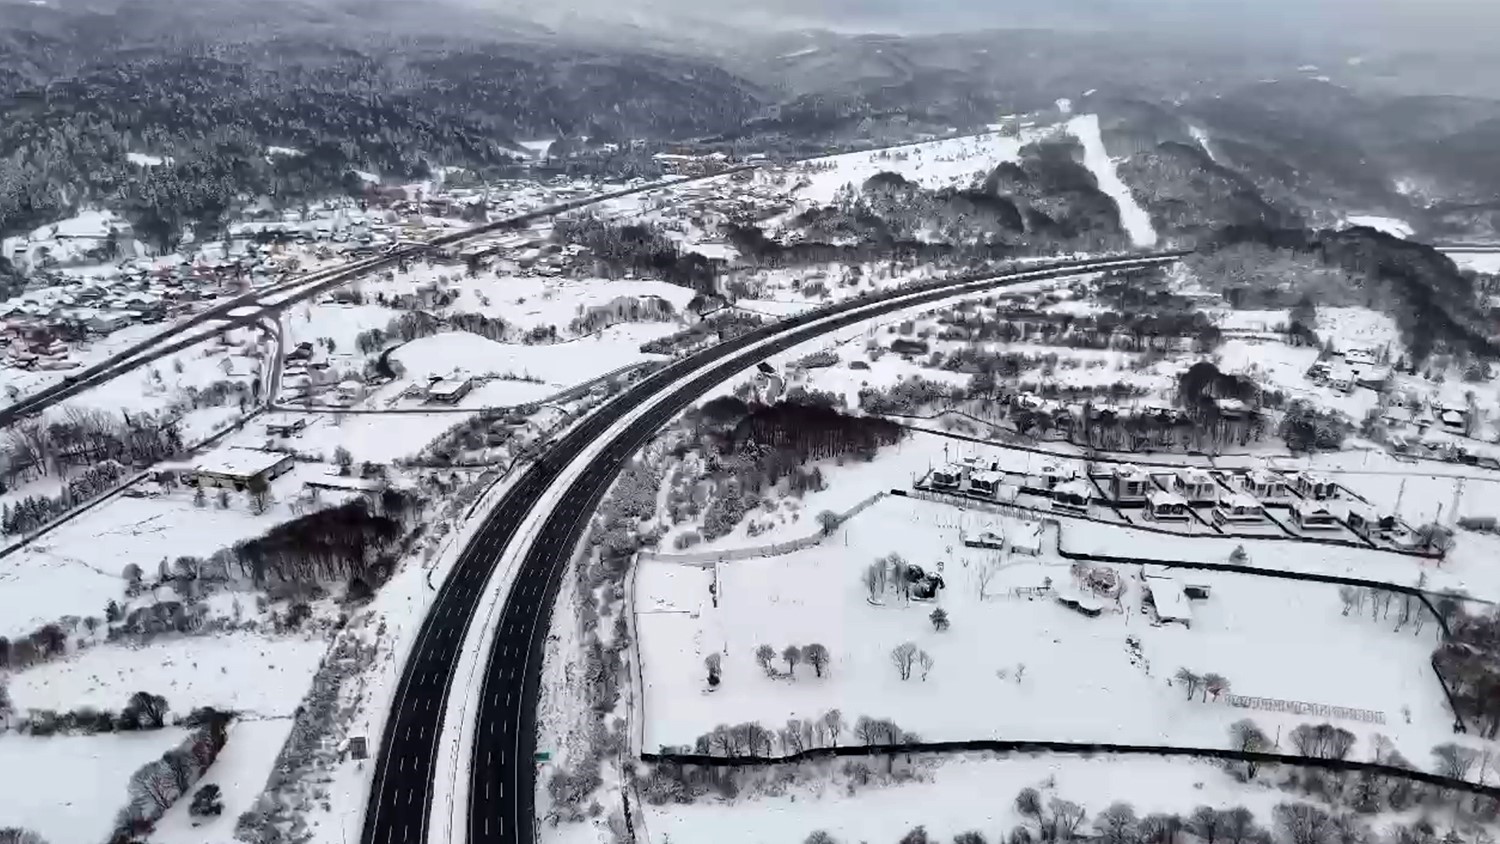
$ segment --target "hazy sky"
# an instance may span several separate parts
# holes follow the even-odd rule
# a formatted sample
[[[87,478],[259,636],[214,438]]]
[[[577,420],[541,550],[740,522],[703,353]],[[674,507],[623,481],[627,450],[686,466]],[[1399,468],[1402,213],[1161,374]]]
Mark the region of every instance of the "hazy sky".
[[[1413,37],[1470,40],[1485,34],[1488,25],[1500,25],[1500,0],[752,0],[494,0],[502,5],[524,5],[543,16],[560,14],[632,20],[643,25],[670,26],[672,20],[699,23],[753,23],[772,28],[825,27],[842,31],[934,32],[999,27],[1040,27],[1210,29],[1232,34],[1298,38],[1357,34],[1365,38],[1407,40]]]

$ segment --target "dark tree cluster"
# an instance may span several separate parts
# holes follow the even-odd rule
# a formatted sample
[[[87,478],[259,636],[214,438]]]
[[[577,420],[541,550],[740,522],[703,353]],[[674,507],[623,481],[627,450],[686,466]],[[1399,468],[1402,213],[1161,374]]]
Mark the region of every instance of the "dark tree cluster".
[[[1484,737],[1493,738],[1500,733],[1500,616],[1494,613],[1474,614],[1456,613],[1451,622],[1451,636],[1436,649],[1433,662],[1447,684],[1459,711],[1455,714],[1466,721]]]
[[[731,444],[738,449],[748,443],[791,452],[802,462],[846,455],[871,458],[880,447],[896,444],[904,433],[904,429],[888,420],[864,416],[853,416],[825,406],[780,401],[772,405],[755,408],[739,420],[730,437]]]
[[[858,392],[859,407],[867,413],[897,415],[915,415],[936,404],[962,400],[966,394],[962,388],[922,378],[918,376],[905,379],[887,388],[863,387]]]
[[[709,316],[681,331],[646,342],[639,348],[643,353],[669,355],[707,343],[727,341],[751,332],[765,325],[764,319],[754,314],[742,311],[727,311]]]
[[[714,292],[716,279],[725,262],[693,252],[684,253],[662,228],[652,222],[617,225],[593,215],[579,215],[557,219],[552,236],[560,242],[576,244],[588,249],[593,259],[613,275],[622,275],[628,272],[643,277],[660,278],[668,282],[703,292]]]
[[[323,582],[358,578],[373,587],[381,584],[389,573],[389,554],[404,535],[408,524],[419,515],[420,501],[408,493],[392,490],[382,495],[378,510],[361,499],[311,513],[274,527],[262,536],[235,544],[234,553],[243,574],[258,583],[265,583],[273,576],[280,582]]]
[[[0,669],[21,670],[66,654],[69,640],[69,634],[58,623],[50,623],[41,626],[28,635],[11,639],[0,635]]]
[[[133,773],[127,785],[128,802],[116,816],[115,831],[109,840],[111,844],[126,844],[136,840],[180,798],[186,795],[208,770],[227,742],[228,717],[220,717],[198,728],[179,745],[165,752],[161,758],[148,763]]]
[[[1277,432],[1293,452],[1333,451],[1341,448],[1345,436],[1353,430],[1354,426],[1347,416],[1337,411],[1327,410],[1305,400],[1294,400],[1285,410]]]

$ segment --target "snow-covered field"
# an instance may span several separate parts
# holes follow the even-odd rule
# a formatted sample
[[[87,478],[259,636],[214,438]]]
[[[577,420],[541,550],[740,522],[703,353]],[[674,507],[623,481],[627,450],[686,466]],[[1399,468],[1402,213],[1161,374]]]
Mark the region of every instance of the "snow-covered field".
[[[223,813],[216,817],[194,818],[187,812],[192,798],[179,800],[157,821],[149,839],[154,844],[233,844],[235,823],[240,815],[251,808],[272,771],[272,766],[292,726],[291,718],[235,721],[229,729],[227,742],[212,766],[194,788],[216,783],[221,789]]]
[[[1271,789],[1236,783],[1219,766],[1195,761],[1137,758],[967,754],[943,758],[919,757],[902,768],[913,769],[920,781],[855,788],[852,795],[844,783],[816,776],[775,796],[759,796],[726,801],[707,799],[693,805],[644,806],[645,823],[653,841],[712,841],[718,844],[781,844],[799,841],[820,828],[842,842],[891,842],[921,824],[934,842],[948,841],[961,832],[978,829],[988,841],[1003,841],[1011,829],[1024,821],[1015,811],[1014,795],[1025,787],[1037,788],[1044,804],[1053,797],[1076,802],[1088,810],[1090,819],[1114,800],[1130,802],[1141,816],[1154,812],[1189,814],[1197,804],[1223,808],[1245,806],[1264,824],[1269,824],[1273,805],[1289,797]]]
[[[204,507],[193,506],[191,492],[183,489],[147,498],[117,497],[71,521],[19,551],[0,559],[0,636],[24,633],[68,615],[102,617],[107,601],[120,599],[125,584],[121,574],[131,562],[152,573],[164,559],[169,562],[185,555],[204,557],[239,540],[257,536],[292,516],[290,508],[309,472],[319,472],[321,467],[301,466],[271,483],[274,502],[262,516],[250,513],[243,495],[232,495],[229,509],[219,509],[211,497]]]
[[[1349,226],[1361,226],[1373,228],[1399,238],[1409,238],[1414,232],[1413,227],[1407,222],[1401,219],[1374,215],[1351,215],[1346,218]]]
[[[90,736],[33,737],[14,734],[0,735],[0,792],[6,796],[0,808],[0,827],[14,826],[34,831],[53,844],[83,844],[105,840],[114,828],[115,815],[127,802],[127,781],[132,773],[182,741],[188,732],[177,727],[152,731],[115,733]]]
[[[754,721],[773,725],[839,707],[850,720],[862,714],[887,718],[927,739],[1050,738],[1225,746],[1229,724],[1249,714],[1269,732],[1307,720],[1189,699],[1169,682],[1178,667],[1222,673],[1237,693],[1384,711],[1386,724],[1341,723],[1366,740],[1375,732],[1389,733],[1410,759],[1424,758],[1429,747],[1452,736],[1441,691],[1427,663],[1438,627],[1430,623],[1420,635],[1341,614],[1341,602],[1334,587],[1247,576],[1193,573],[1183,579],[1212,587],[1209,599],[1192,602],[1193,627],[1154,626],[1142,612],[1134,571],[1118,570],[1128,584],[1120,605],[1087,619],[1049,599],[1011,596],[1011,590],[1073,583],[1068,564],[1053,555],[997,561],[994,553],[966,549],[957,539],[962,511],[939,504],[890,497],[874,505],[824,545],[790,555],[720,564],[718,608],[709,599],[714,570],[647,562],[639,575],[636,605],[646,686],[646,747],[691,743],[718,724]],[[893,552],[930,570],[939,566],[947,583],[937,602],[951,617],[952,629],[936,633],[927,618],[933,605],[886,596],[884,607],[870,604],[859,574],[872,560]],[[754,661],[756,647],[821,642],[833,654],[826,678],[801,665],[794,680],[767,676]],[[913,641],[936,659],[929,679],[900,680],[887,654],[903,641]],[[725,680],[713,694],[705,691],[702,666],[708,652],[722,653]],[[976,576],[982,565],[1003,563],[981,601]],[[1144,554],[1129,533],[1109,546]],[[1131,655],[1128,636],[1140,639],[1140,659]]]
[[[131,694],[143,690],[165,696],[172,712],[181,715],[201,706],[237,711],[251,717],[283,717],[293,714],[328,645],[326,638],[312,634],[276,636],[245,633],[194,636],[164,636],[143,647],[104,643],[33,667],[10,678],[11,693],[18,709],[32,708],[65,711],[85,707],[114,711],[123,707]]]
[[[1500,272],[1500,252],[1486,252],[1482,253],[1464,252],[1447,253],[1451,259],[1462,269],[1472,269],[1479,272],[1494,273]]]
[[[793,199],[818,204],[829,204],[839,189],[847,184],[861,185],[868,178],[882,171],[896,172],[930,189],[966,185],[985,176],[1000,163],[1017,160],[1025,139],[991,133],[873,151],[842,154],[803,162],[798,169],[805,172],[809,184],[793,193]]]

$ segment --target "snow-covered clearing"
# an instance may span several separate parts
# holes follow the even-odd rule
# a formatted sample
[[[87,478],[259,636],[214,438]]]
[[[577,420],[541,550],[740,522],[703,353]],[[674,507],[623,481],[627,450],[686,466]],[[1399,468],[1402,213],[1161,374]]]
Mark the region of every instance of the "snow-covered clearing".
[[[640,352],[641,335],[623,326],[572,342],[542,345],[511,344],[499,343],[471,332],[455,331],[417,339],[400,347],[392,356],[405,367],[407,380],[424,381],[430,376],[451,376],[454,372],[510,374],[540,379],[545,392],[521,400],[531,401],[631,364],[661,358]]]
[[[1472,269],[1479,272],[1492,273],[1500,273],[1500,251],[1495,252],[1451,252],[1445,253],[1462,269]]]
[[[250,513],[243,494],[230,495],[230,508],[221,510],[211,496],[204,507],[194,507],[192,491],[182,489],[146,498],[117,497],[71,521],[19,551],[0,559],[0,636],[24,633],[68,615],[102,616],[107,601],[120,598],[125,585],[120,573],[131,562],[152,573],[161,561],[187,555],[205,557],[242,539],[251,538],[292,517],[290,506],[310,472],[318,472],[320,467],[300,466],[270,484],[275,501],[260,517]]]
[[[191,797],[179,800],[156,823],[149,840],[155,844],[233,844],[235,823],[240,815],[252,807],[292,726],[290,717],[259,720],[239,720],[230,725],[227,742],[214,763],[194,788],[216,783],[221,789],[223,813],[216,817],[195,818],[188,813]]]
[[[327,638],[316,634],[268,635],[247,632],[196,636],[165,635],[140,648],[105,642],[15,674],[9,683],[17,709],[35,708],[64,711],[87,707],[113,711],[122,708],[132,693],[143,690],[165,696],[173,713],[184,714],[203,705],[260,717],[291,716],[328,646]]]
[[[892,842],[916,825],[924,825],[933,841],[948,841],[961,832],[978,829],[988,841],[999,841],[1023,819],[1015,812],[1013,795],[1028,786],[1041,791],[1044,804],[1051,796],[1080,803],[1092,816],[1116,800],[1131,802],[1140,815],[1157,812],[1187,815],[1197,804],[1223,808],[1245,806],[1263,823],[1269,823],[1273,805],[1290,797],[1268,788],[1236,783],[1217,765],[1196,761],[1149,758],[1000,755],[974,753],[940,758],[915,756],[914,766],[921,781],[854,789],[852,796],[842,784],[820,776],[789,789],[786,794],[682,805],[643,807],[652,841],[712,841],[718,844],[781,844],[803,840],[812,831],[822,829],[844,842]]]
[[[958,531],[1010,526],[1006,520],[894,496],[878,502],[824,545],[779,557],[719,564],[719,606],[709,598],[715,570],[648,561],[640,570],[636,606],[646,690],[645,747],[688,744],[718,724],[754,721],[774,725],[840,708],[851,721],[860,714],[885,717],[931,741],[980,738],[1101,740],[1225,747],[1228,725],[1249,714],[1270,733],[1308,719],[1189,699],[1169,682],[1178,667],[1223,673],[1236,693],[1383,711],[1385,724],[1340,723],[1367,740],[1375,731],[1390,734],[1410,759],[1424,759],[1430,746],[1452,737],[1441,690],[1427,662],[1439,628],[1429,623],[1419,636],[1364,617],[1343,617],[1336,588],[1269,578],[1192,572],[1181,580],[1211,587],[1210,598],[1192,602],[1192,627],[1154,626],[1141,609],[1141,588],[1129,566],[1116,570],[1127,586],[1120,605],[1107,600],[1103,616],[1089,619],[1047,598],[1014,597],[1011,590],[1041,587],[1047,577],[1061,590],[1074,583],[1067,562],[1046,552],[1036,560],[963,547]],[[934,605],[885,595],[883,606],[870,605],[859,574],[872,561],[893,551],[929,570],[940,569],[947,583],[937,602],[951,617],[952,629],[938,633],[927,620]],[[833,655],[824,679],[804,664],[795,677],[768,677],[754,661],[756,647],[822,642]],[[905,640],[914,642],[936,659],[929,679],[900,680],[887,654]],[[724,683],[711,695],[704,688],[703,658],[715,650],[723,655]],[[976,576],[983,565],[1002,565],[980,601]],[[1106,546],[1148,555],[1129,530]],[[1141,654],[1133,656],[1126,637],[1139,638]]]
[[[131,773],[181,742],[188,732],[177,727],[158,730],[79,736],[34,737],[8,733],[0,737],[0,792],[6,796],[0,811],[0,827],[13,826],[32,830],[51,842],[75,844],[105,840],[113,829],[116,814],[127,802],[127,783]]]
[[[811,160],[798,165],[810,183],[792,194],[794,199],[821,205],[832,202],[837,191],[846,184],[859,185],[881,171],[895,172],[930,189],[968,185],[977,178],[981,179],[1001,163],[1018,160],[1020,149],[1025,140],[996,133],[989,133],[872,151],[849,153]]]
[[[1122,224],[1136,247],[1148,247],[1156,244],[1158,238],[1151,223],[1150,217],[1118,175],[1114,162],[1110,157],[1101,138],[1098,117],[1095,113],[1071,118],[1067,124],[1068,129],[1084,146],[1085,164],[1095,177],[1101,190],[1113,198],[1118,205]]]
[[[1413,227],[1406,221],[1396,218],[1372,215],[1351,215],[1346,218],[1349,226],[1361,226],[1373,228],[1399,238],[1409,238],[1414,232]]]
[[[126,158],[129,163],[139,166],[146,167],[154,167],[172,163],[172,159],[168,157],[159,156],[142,153],[131,152],[126,154]]]

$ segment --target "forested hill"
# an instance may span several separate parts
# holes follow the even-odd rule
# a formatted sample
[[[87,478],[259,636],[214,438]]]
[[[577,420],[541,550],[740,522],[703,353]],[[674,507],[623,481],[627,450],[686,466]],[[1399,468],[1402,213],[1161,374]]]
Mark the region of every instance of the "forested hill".
[[[711,133],[740,123],[761,106],[756,87],[703,61],[651,52],[600,48],[448,19],[448,35],[406,20],[389,21],[396,4],[312,8],[276,0],[244,9],[231,5],[132,0],[106,9],[0,4],[0,185],[0,233],[8,233],[64,216],[82,201],[111,200],[148,232],[173,230],[183,220],[211,220],[238,195],[264,194],[287,199],[339,189],[356,168],[396,177],[421,177],[431,163],[482,168],[503,165],[516,154],[517,139],[586,135],[597,141],[621,138],[669,138]],[[169,166],[142,168],[127,161],[129,151],[173,159]],[[266,156],[268,144],[298,149],[302,156]]]

